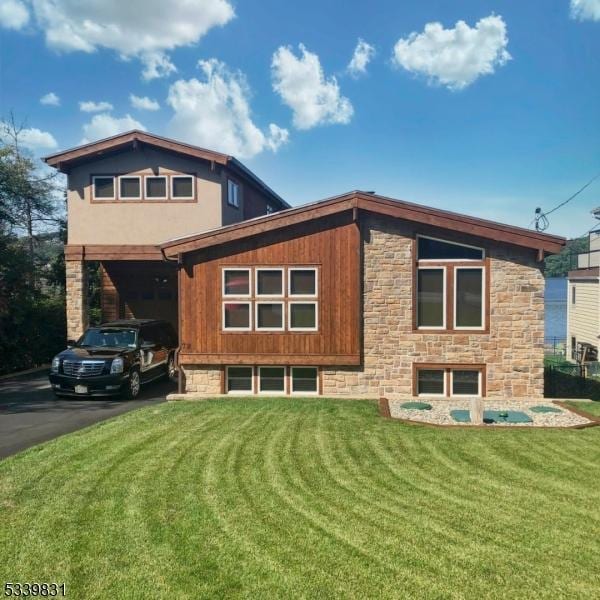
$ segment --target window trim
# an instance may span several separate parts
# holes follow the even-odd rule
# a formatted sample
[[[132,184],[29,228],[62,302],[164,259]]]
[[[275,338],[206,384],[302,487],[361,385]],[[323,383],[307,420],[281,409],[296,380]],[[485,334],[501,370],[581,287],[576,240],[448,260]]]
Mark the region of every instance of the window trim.
[[[142,177],[139,175],[119,175],[117,179],[118,179],[118,196],[119,200],[129,201],[132,200],[140,200],[143,198],[142,191]],[[121,189],[121,183],[122,179],[137,179],[139,183],[139,196],[123,196]]]
[[[92,200],[101,202],[104,201],[112,201],[116,200],[117,196],[116,195],[117,191],[116,186],[116,175],[92,175]],[[95,183],[96,179],[112,179],[113,183],[113,195],[110,197],[97,197],[95,193]]]
[[[228,395],[246,395],[249,393],[253,395],[255,394],[255,370],[253,366],[249,365],[227,365],[225,368],[225,388],[224,392]],[[251,383],[250,390],[229,391],[229,368],[249,368],[251,373],[250,377]]]
[[[256,394],[259,395],[267,396],[288,395],[287,384],[287,369],[285,365],[259,365],[257,369],[257,379]],[[267,368],[275,368],[283,370],[283,390],[271,391],[270,390],[266,391],[261,391],[261,370]]]
[[[196,177],[193,175],[183,173],[185,174],[171,174],[169,177],[169,190],[171,194],[171,199],[176,200],[194,200],[196,197]],[[177,178],[188,178],[192,180],[192,191],[190,196],[176,196],[174,192],[174,180]]]
[[[286,315],[285,302],[276,300],[275,301],[267,300],[255,300],[253,303],[255,308],[254,311],[254,331],[260,332],[271,331],[285,331]],[[266,304],[281,305],[282,309],[281,327],[260,327],[258,321],[258,306]]]
[[[479,397],[484,399],[487,395],[487,365],[484,363],[438,363],[412,362],[412,369],[413,374],[412,379],[413,382],[412,387],[413,397],[449,398],[459,398],[476,397],[471,395],[453,395],[452,391],[451,370],[480,371],[479,384]],[[418,372],[421,370],[440,370],[444,371],[444,388],[445,392],[444,396],[439,395],[421,394],[418,393]]]
[[[286,283],[285,278],[285,267],[257,267],[253,270],[255,271],[254,284],[254,292],[256,298],[284,298],[285,296]],[[281,294],[260,294],[258,289],[259,285],[259,272],[263,271],[279,271],[281,274]]]
[[[222,272],[222,287],[221,291],[223,299],[244,298],[252,298],[252,285],[253,281],[252,272],[254,270],[249,267],[231,267],[223,266],[221,270]],[[248,294],[230,294],[226,293],[225,284],[225,271],[243,271],[248,273]]]
[[[450,383],[449,394],[451,397],[460,398],[471,397],[482,398],[482,369],[477,369],[471,368],[467,365],[462,368],[455,368],[449,369],[449,375]],[[476,394],[457,394],[453,392],[454,378],[454,371],[473,371],[478,373],[478,389]]]
[[[287,288],[287,294],[288,298],[319,298],[319,285],[318,268],[309,266],[307,267],[295,266],[293,267],[288,267]],[[315,276],[315,294],[293,294],[291,290],[291,286],[292,278],[291,273],[294,271],[313,271]]]
[[[319,366],[306,366],[296,365],[290,367],[289,380],[289,394],[296,396],[316,396],[320,395],[320,391]],[[294,369],[305,369],[307,368],[314,369],[316,374],[316,391],[312,392],[300,391],[294,391]]]
[[[455,266],[453,276],[453,329],[459,331],[482,331],[486,329],[486,316],[487,308],[486,291],[487,287],[486,276],[486,269],[485,265],[477,266]],[[457,279],[456,274],[459,270],[479,270],[482,272],[481,291],[482,302],[481,311],[481,325],[477,327],[471,326],[457,326],[457,293],[458,287],[456,283]]]
[[[222,332],[243,332],[252,331],[252,326],[253,322],[252,315],[252,302],[248,300],[237,300],[234,298],[228,298],[222,302]],[[249,308],[249,323],[248,327],[226,327],[226,318],[225,320],[226,313],[225,306],[228,304],[246,304]]]
[[[416,397],[442,398],[447,396],[447,374],[445,369],[434,366],[425,368],[422,367],[417,369],[416,376],[416,388],[415,393]],[[440,371],[443,376],[443,389],[442,393],[423,393],[419,392],[419,379],[418,379],[420,371]]]
[[[486,260],[486,255],[485,248],[460,242],[456,242],[451,240],[439,238],[427,235],[417,234],[416,237],[416,260],[420,262],[447,262],[451,263],[456,262],[480,262]],[[418,242],[421,238],[449,244],[456,246],[460,246],[481,251],[483,256],[479,259],[468,259],[464,258],[452,259],[421,259],[418,254]]]
[[[169,177],[166,175],[144,175],[144,199],[151,202],[156,201],[164,200],[168,200],[169,198],[168,194],[169,190]],[[156,196],[150,197],[148,193],[147,183],[148,179],[160,179],[165,179],[165,195],[161,197]]]
[[[447,268],[442,265],[427,265],[423,266],[417,265],[416,269],[415,286],[415,306],[414,308],[416,316],[416,326],[419,331],[426,330],[439,331],[447,329],[447,292],[448,284],[447,286],[448,275]],[[419,305],[418,272],[421,270],[442,270],[443,274],[443,290],[442,294],[443,298],[443,322],[441,326],[419,325],[419,316],[418,309]]]
[[[293,332],[303,331],[310,332],[314,332],[319,330],[319,300],[290,300],[287,302],[288,306],[288,316],[287,323],[288,331]],[[300,327],[291,327],[291,317],[292,313],[291,306],[297,304],[311,304],[315,306],[315,326],[310,328]]]
[[[241,208],[240,207],[240,184],[233,179],[227,176],[227,205],[237,209]],[[230,200],[230,183],[236,186],[237,191],[235,195],[235,203]]]

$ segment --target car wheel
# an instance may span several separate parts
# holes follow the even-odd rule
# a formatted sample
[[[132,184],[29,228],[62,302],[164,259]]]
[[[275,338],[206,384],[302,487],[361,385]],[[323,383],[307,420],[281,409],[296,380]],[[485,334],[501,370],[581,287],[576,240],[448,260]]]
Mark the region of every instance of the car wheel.
[[[126,385],[126,397],[129,399],[135,399],[139,394],[141,386],[140,374],[137,369],[133,369],[130,373],[128,381]]]
[[[175,381],[177,378],[177,368],[175,363],[175,359],[173,354],[171,354],[168,361],[167,366],[167,378],[171,381]]]

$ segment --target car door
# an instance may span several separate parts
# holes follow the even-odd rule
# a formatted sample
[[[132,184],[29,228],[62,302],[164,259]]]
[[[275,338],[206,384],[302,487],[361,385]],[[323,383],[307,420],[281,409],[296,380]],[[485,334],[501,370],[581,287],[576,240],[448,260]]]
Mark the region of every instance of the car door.
[[[142,379],[147,380],[152,379],[161,375],[168,358],[167,352],[160,340],[160,331],[158,325],[149,325],[141,328],[140,333],[141,371],[142,375]]]

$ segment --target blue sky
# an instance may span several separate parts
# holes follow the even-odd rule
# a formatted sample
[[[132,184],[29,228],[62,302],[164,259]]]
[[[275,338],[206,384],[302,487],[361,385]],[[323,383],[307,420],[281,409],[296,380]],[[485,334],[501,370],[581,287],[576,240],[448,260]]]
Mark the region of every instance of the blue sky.
[[[235,154],[293,205],[356,189],[374,190],[381,194],[523,226],[530,224],[536,205],[548,210],[565,199],[600,171],[600,0],[441,0],[305,1],[298,3],[274,1],[199,0],[192,6],[182,0],[87,0],[39,0],[34,7],[29,0],[0,0],[1,114],[27,120],[31,147],[38,156],[140,124],[149,131]],[[583,233],[594,224],[589,211],[600,204],[600,178],[568,206],[551,215],[549,232],[570,236]],[[348,68],[360,38],[365,42],[356,62],[354,71]],[[154,101],[146,107],[132,106],[131,94]],[[80,102],[91,102],[92,113],[81,110]]]

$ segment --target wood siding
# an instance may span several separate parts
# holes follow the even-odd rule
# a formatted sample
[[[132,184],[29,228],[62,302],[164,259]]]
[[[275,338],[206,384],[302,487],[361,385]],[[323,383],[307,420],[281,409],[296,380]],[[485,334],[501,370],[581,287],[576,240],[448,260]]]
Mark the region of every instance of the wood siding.
[[[360,364],[361,299],[360,248],[360,232],[350,212],[281,231],[263,234],[260,238],[254,238],[188,255],[181,273],[180,295],[181,327],[181,364],[327,364],[350,365]],[[304,266],[316,266],[319,272],[318,297],[318,332],[223,332],[222,327],[222,269],[227,266],[237,267],[271,266],[275,267]]]
[[[599,296],[599,291],[600,285],[598,280],[575,280],[569,282],[568,291],[568,343],[570,352],[570,338],[575,337],[577,341],[587,343],[598,346],[598,336],[600,332],[599,313],[600,309]],[[572,302],[573,292],[573,287],[575,290],[575,303]]]

